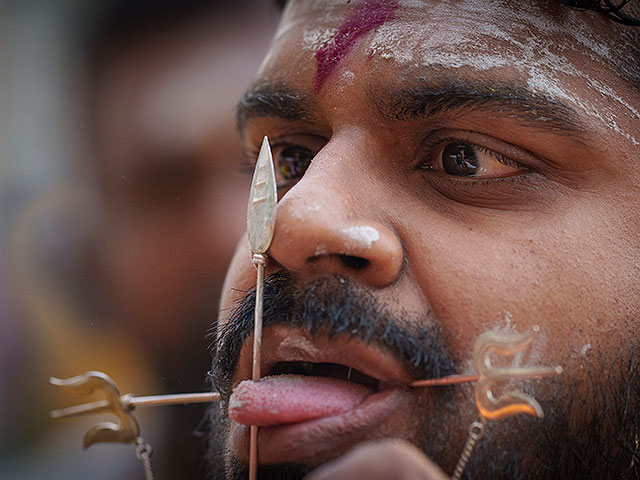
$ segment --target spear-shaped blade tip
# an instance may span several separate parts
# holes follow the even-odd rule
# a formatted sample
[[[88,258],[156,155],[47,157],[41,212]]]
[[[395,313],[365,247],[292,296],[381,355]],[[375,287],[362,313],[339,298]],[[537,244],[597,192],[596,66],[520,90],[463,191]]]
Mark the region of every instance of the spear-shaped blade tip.
[[[257,161],[252,182],[247,212],[247,229],[250,246],[253,253],[265,254],[271,243],[275,227],[275,220],[277,197],[277,191],[273,159],[268,139],[265,135]]]

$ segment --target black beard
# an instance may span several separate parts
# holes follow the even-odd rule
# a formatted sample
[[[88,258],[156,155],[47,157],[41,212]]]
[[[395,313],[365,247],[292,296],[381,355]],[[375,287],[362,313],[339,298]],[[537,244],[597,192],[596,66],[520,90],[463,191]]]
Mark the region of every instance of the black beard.
[[[615,359],[600,358],[586,367],[581,380],[573,373],[572,381],[527,381],[524,388],[542,402],[546,415],[544,419],[521,416],[488,423],[485,436],[479,444],[466,470],[464,478],[521,479],[640,479],[640,344],[635,340]],[[453,358],[447,347],[439,325],[430,315],[416,316],[405,312],[393,313],[378,303],[370,292],[339,276],[323,277],[298,287],[290,273],[281,272],[266,279],[264,295],[264,326],[281,325],[304,328],[314,335],[321,330],[332,336],[344,336],[373,344],[393,354],[402,361],[416,378],[434,378],[455,373]],[[228,443],[230,421],[226,415],[232,381],[243,345],[252,334],[255,293],[252,289],[235,308],[228,322],[215,334],[212,381],[223,400],[211,408],[212,429],[210,439],[209,461],[214,479],[240,480],[248,478],[248,466],[231,453]],[[466,438],[459,432],[475,418],[469,418],[469,409],[456,406],[472,403],[471,386],[438,388],[431,405],[413,413],[413,418],[424,418],[424,423],[416,438],[411,439],[431,458],[450,471],[454,468],[450,459],[461,451]],[[259,467],[259,478],[273,480],[302,479],[311,469],[303,465],[272,465]]]
[[[263,327],[282,325],[303,328],[315,335],[322,329],[330,338],[341,337],[358,340],[378,347],[395,355],[415,378],[436,378],[454,373],[454,365],[451,354],[446,346],[439,323],[428,314],[417,317],[404,311],[392,312],[380,305],[369,291],[340,276],[321,277],[303,286],[297,286],[292,274],[283,271],[268,277],[264,285],[263,315]],[[228,322],[218,331],[211,334],[218,337],[213,346],[214,361],[211,375],[213,383],[224,400],[229,399],[232,379],[235,373],[243,345],[253,333],[255,290],[250,290],[234,310]]]
[[[549,399],[545,403],[545,418],[540,419],[524,416],[489,423],[488,437],[481,442],[467,469],[476,478],[487,478],[511,480],[539,479],[560,480],[571,479],[640,480],[640,341],[634,339],[618,352],[600,353],[595,343],[591,354],[594,358],[582,372],[566,372],[582,378],[571,383],[557,382],[537,393]],[[477,477],[476,472],[487,472]]]

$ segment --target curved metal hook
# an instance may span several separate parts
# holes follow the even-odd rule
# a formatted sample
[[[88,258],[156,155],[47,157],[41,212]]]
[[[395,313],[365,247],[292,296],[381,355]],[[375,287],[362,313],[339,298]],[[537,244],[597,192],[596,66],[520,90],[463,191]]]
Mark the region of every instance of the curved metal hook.
[[[103,392],[105,398],[105,402],[95,402],[95,408],[87,409],[80,409],[74,412],[72,406],[67,415],[83,413],[94,413],[107,412],[112,413],[118,417],[120,423],[108,422],[100,422],[89,429],[84,436],[83,443],[84,449],[98,442],[110,442],[133,443],[140,433],[138,423],[131,413],[122,402],[120,393],[116,385],[111,378],[102,372],[90,371],[84,374],[66,379],[50,378],[49,383],[68,393],[83,395],[89,395],[97,391]]]

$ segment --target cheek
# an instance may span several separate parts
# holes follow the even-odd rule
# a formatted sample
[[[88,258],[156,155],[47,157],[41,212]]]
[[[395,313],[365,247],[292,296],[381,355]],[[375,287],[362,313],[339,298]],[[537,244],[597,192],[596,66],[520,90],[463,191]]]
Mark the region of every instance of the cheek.
[[[407,242],[407,252],[416,279],[437,319],[441,322],[455,351],[462,351],[470,346],[476,336],[488,329],[524,331],[537,323],[547,339],[545,348],[557,362],[572,358],[579,358],[584,345],[599,343],[606,351],[628,342],[633,333],[631,316],[638,313],[632,299],[638,296],[638,275],[629,259],[637,258],[637,253],[614,234],[606,235],[607,224],[606,212],[598,213],[594,206],[589,211],[596,214],[586,217],[574,211],[543,222],[503,222],[494,218],[490,224],[474,228],[450,222],[431,222],[429,230]]]
[[[454,351],[468,351],[479,334],[487,330],[500,330],[510,326],[521,332],[530,327],[540,315],[539,297],[533,285],[548,284],[548,274],[535,266],[539,261],[527,246],[514,244],[505,239],[486,239],[464,228],[452,233],[432,236],[426,245],[411,244],[408,248],[409,261],[413,263],[416,279],[433,313],[444,329]]]

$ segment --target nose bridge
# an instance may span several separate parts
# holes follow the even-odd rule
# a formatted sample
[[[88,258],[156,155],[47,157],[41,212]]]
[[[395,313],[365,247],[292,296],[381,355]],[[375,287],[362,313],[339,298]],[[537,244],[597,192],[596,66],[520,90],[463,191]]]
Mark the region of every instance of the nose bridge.
[[[384,204],[372,202],[377,192],[385,186],[374,181],[362,164],[368,160],[363,145],[356,138],[333,139],[316,157],[303,177],[279,202],[276,218],[276,227],[270,253],[276,261],[284,267],[305,277],[333,274],[345,275],[369,286],[383,287],[394,282],[400,273],[402,262],[402,248],[400,240],[385,219]]]

